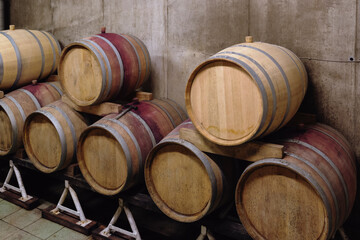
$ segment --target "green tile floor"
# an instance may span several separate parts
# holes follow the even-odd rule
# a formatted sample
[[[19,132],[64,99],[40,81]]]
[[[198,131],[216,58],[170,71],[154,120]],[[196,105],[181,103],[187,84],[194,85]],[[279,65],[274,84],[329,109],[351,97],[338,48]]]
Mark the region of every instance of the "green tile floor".
[[[49,206],[50,203],[44,202],[36,208],[30,211],[24,209],[2,199],[0,199],[0,240],[37,240],[41,239],[58,240],[62,240],[66,239],[73,240],[81,240],[92,239],[91,237],[84,235],[72,230],[42,218],[41,217],[41,210]]]

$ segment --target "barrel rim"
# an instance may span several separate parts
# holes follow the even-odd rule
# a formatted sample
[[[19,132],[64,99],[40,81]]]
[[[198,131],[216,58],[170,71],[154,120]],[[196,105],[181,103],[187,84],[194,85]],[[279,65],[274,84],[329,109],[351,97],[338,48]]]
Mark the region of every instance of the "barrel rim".
[[[209,64],[219,61],[223,61],[231,63],[239,67],[247,73],[251,78],[254,82],[254,80],[252,76],[247,69],[242,66],[238,63],[229,59],[218,57],[216,58],[208,59],[196,67],[191,74],[188,80],[185,90],[185,106],[189,117],[198,131],[205,137],[209,140],[220,145],[227,146],[232,146],[241,144],[253,138],[255,133],[257,132],[260,125],[261,125],[261,121],[264,117],[264,111],[259,112],[259,118],[253,131],[249,132],[248,134],[241,138],[234,140],[230,140],[224,139],[214,136],[207,131],[199,122],[196,117],[191,107],[191,88],[195,78],[202,68]],[[263,107],[264,99],[262,98],[260,102],[262,108]],[[257,87],[258,92],[260,97],[262,95],[260,89]]]
[[[63,65],[64,59],[68,52],[73,48],[77,47],[81,47],[87,49],[88,51],[94,58],[97,62],[100,67],[101,65],[100,61],[98,58],[95,54],[89,47],[84,44],[80,42],[73,42],[65,47],[62,52],[60,58],[58,69],[58,74],[60,78],[60,82],[63,90],[64,92],[76,105],[81,106],[88,106],[93,105],[97,103],[101,100],[103,93],[105,90],[105,85],[103,84],[98,94],[94,99],[90,100],[80,100],[71,95],[68,90],[64,85],[65,80],[64,76]],[[102,81],[103,83],[106,79],[106,76],[104,80],[103,78]],[[106,72],[102,74],[106,75]]]
[[[147,156],[144,167],[144,175],[146,186],[150,195],[154,202],[163,213],[169,217],[178,221],[183,222],[193,222],[198,220],[205,216],[214,206],[216,202],[217,189],[215,181],[215,177],[214,173],[211,168],[206,166],[207,157],[204,153],[199,150],[192,144],[186,141],[181,139],[169,138],[170,139],[165,139],[156,145]],[[212,197],[204,208],[196,214],[187,215],[179,213],[168,207],[166,203],[161,200],[161,198],[157,192],[153,183],[150,172],[150,167],[157,152],[164,146],[170,144],[176,144],[186,148],[192,152],[196,156],[197,156],[202,163],[208,173],[209,178],[211,185],[211,192]]]
[[[319,237],[326,235],[323,239],[326,239],[333,234],[336,229],[332,225],[332,211],[330,206],[328,200],[320,190],[322,188],[317,187],[315,181],[312,181],[311,176],[304,176],[305,170],[304,173],[299,172],[299,169],[296,165],[286,161],[287,160],[276,158],[267,158],[258,161],[250,165],[245,169],[237,183],[235,193],[235,204],[237,213],[242,223],[246,229],[249,234],[253,237],[257,239],[265,239],[257,230],[253,225],[247,216],[246,212],[244,211],[244,207],[241,199],[244,186],[244,183],[251,174],[251,173],[260,168],[270,166],[274,166],[281,167],[294,172],[311,186],[313,191],[315,192],[322,201],[321,202],[323,206],[326,219],[324,221],[325,226]],[[327,231],[324,230],[327,229]]]

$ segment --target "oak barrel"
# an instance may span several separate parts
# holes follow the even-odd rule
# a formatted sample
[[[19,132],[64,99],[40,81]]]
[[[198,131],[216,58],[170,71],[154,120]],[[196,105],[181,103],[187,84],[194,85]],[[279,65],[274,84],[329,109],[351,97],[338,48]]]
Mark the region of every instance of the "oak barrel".
[[[59,62],[61,50],[60,46],[57,40],[48,32],[35,30],[17,29],[11,24],[10,30],[0,31],[0,90],[6,90],[18,88],[30,83],[33,79],[43,79],[47,77],[55,71]]]
[[[77,112],[60,100],[59,100],[36,111],[29,115],[26,120],[24,126],[24,133],[23,138],[25,149],[29,158],[35,167],[42,172],[49,173],[65,168],[72,162],[75,156],[77,140],[81,133],[87,126],[86,120]]]
[[[47,83],[41,83],[29,85],[17,90],[11,92],[5,95],[4,98],[0,99],[0,157],[14,152],[23,145],[22,138],[23,130],[23,126],[26,118],[29,114],[42,107],[55,101],[59,100],[62,94],[61,85],[57,82],[51,82]]]
[[[162,212],[172,219],[182,222],[193,222],[202,218],[224,204],[229,202],[233,197],[236,181],[239,177],[236,165],[237,162],[232,159],[218,156],[211,154],[206,154],[189,142],[179,138],[179,132],[181,128],[195,128],[191,122],[187,119],[164,138],[149,154],[145,163],[145,169],[144,169],[146,185],[152,199]]]
[[[255,239],[330,239],[344,222],[349,215],[354,204],[356,192],[356,164],[354,155],[348,143],[340,133],[328,126],[320,124],[306,126],[299,129],[286,129],[279,140],[285,147],[285,159],[265,159],[252,164],[245,170],[238,183],[235,194],[236,208],[241,221],[248,232]]]
[[[114,195],[142,181],[143,179],[143,166],[147,155],[156,144],[179,124],[181,123],[181,117],[185,113],[178,107],[173,107],[175,103],[165,100],[159,100],[136,102],[128,105],[121,114],[117,115],[113,114],[106,116],[86,129],[80,136],[77,148],[77,158],[81,172],[88,183],[98,192],[105,195]]]
[[[279,46],[258,42],[249,42],[235,45],[221,51],[199,65],[192,73],[188,81],[185,94],[186,108],[190,118],[200,133],[209,140],[220,145],[231,146],[240,144],[258,137],[266,135],[283,126],[293,117],[302,102],[307,86],[307,74],[303,64],[297,56],[289,50]]]
[[[97,104],[115,98],[125,98],[136,89],[140,87],[149,78],[151,67],[150,57],[146,47],[142,41],[136,37],[124,34],[106,33],[101,33],[70,44],[63,51],[60,58],[59,73],[62,85],[66,93],[74,103],[80,106],[85,106]]]

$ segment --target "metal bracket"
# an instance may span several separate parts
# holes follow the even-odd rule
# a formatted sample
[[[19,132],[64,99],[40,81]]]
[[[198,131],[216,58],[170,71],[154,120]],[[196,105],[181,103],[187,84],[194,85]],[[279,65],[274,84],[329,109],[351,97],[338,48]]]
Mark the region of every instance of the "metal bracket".
[[[66,212],[74,215],[78,217],[79,217],[80,221],[79,220],[76,224],[81,226],[84,227],[93,221],[86,219],[80,203],[76,193],[72,187],[70,185],[68,180],[65,180],[65,188],[56,207],[52,210],[50,211],[51,213],[56,215],[60,213],[60,211]],[[66,197],[69,191],[76,208],[76,211],[62,205],[65,201]]]
[[[141,237],[134,219],[132,213],[122,199],[119,198],[119,206],[116,211],[108,226],[102,231],[100,233],[101,235],[106,237],[110,237],[112,233],[118,232],[136,239],[137,240],[141,240]],[[114,226],[114,225],[117,221],[123,209],[124,209],[126,215],[129,223],[132,230],[132,232],[130,232],[124,229]]]
[[[24,186],[23,183],[20,172],[16,166],[14,164],[12,160],[9,161],[10,168],[4,183],[2,187],[0,188],[0,192],[4,192],[8,190],[6,189],[12,190],[21,194],[21,196],[19,199],[20,201],[25,202],[33,198],[33,197],[27,194]],[[12,185],[10,185],[10,181],[12,176],[15,172],[16,179],[19,187],[16,187]]]
[[[199,236],[198,236],[196,240],[203,240],[207,237],[210,240],[215,240],[215,238],[207,228],[206,226],[201,225],[201,232]]]

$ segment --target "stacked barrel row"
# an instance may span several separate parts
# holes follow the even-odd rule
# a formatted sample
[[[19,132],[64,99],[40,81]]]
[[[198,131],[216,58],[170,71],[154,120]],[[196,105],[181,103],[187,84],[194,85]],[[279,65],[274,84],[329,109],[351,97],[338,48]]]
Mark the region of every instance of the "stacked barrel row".
[[[59,43],[50,33],[44,31],[20,29],[15,30],[15,26],[11,25],[9,30],[0,32],[0,91],[1,95],[0,104],[0,156],[3,156],[14,153],[23,145],[22,141],[23,127],[25,120],[28,115],[44,106],[60,99],[62,93],[62,89],[59,83],[48,77],[56,71],[59,62],[61,50]],[[51,81],[44,83],[36,83],[37,80]],[[3,91],[8,92],[3,97]],[[27,85],[32,82],[33,84]]]
[[[151,63],[149,54],[144,44],[134,36],[108,33],[103,29],[102,33],[72,43],[65,47],[61,54],[59,64],[59,77],[65,95],[76,105],[83,107],[97,105],[109,100],[125,99],[146,81],[150,74]],[[24,146],[29,158],[40,171],[49,173],[63,169],[76,160],[76,150],[78,140],[82,132],[95,121],[77,111],[61,100],[32,113],[27,117],[24,130]]]
[[[145,159],[154,146],[176,127],[187,118],[186,114],[174,101],[167,99],[157,99],[150,101],[131,100],[131,94],[149,78],[151,66],[150,57],[146,48],[142,41],[133,36],[122,34],[107,33],[103,30],[101,34],[77,41],[66,46],[61,55],[59,66],[59,77],[66,96],[76,105],[84,108],[101,104],[106,101],[117,100],[121,99],[125,102],[120,113],[109,114],[93,122],[61,100],[48,105],[34,112],[27,117],[24,128],[24,145],[28,156],[36,168],[45,173],[51,173],[65,168],[76,159],[84,177],[93,189],[104,195],[114,195],[139,183],[143,182],[143,171]]]
[[[307,75],[303,64],[295,54],[282,47],[265,43],[253,43],[249,37],[247,42],[224,49],[199,65],[190,76],[185,91],[186,108],[190,119],[176,103],[168,99],[145,101],[130,100],[132,95],[150,77],[151,63],[149,53],[143,42],[132,35],[108,33],[103,32],[67,45],[61,55],[58,43],[50,34],[41,31],[13,30],[0,32],[0,89],[9,90],[25,85],[35,79],[42,79],[54,72],[58,65],[61,86],[55,82],[29,85],[6,94],[0,101],[0,155],[12,154],[23,144],[30,160],[42,172],[49,173],[66,168],[70,163],[77,161],[84,178],[98,192],[105,195],[114,195],[144,181],[152,198],[161,211],[173,219],[183,222],[194,222],[235,200],[236,208],[241,221],[251,236],[256,239],[330,239],[349,215],[354,203],[356,188],[356,163],[351,147],[343,136],[329,126],[318,124],[283,128],[292,118],[297,111],[304,97],[307,87]],[[232,147],[278,132],[269,139],[285,146],[285,157],[281,159],[264,159],[252,164],[200,151],[194,144],[180,138],[179,133],[182,128],[196,130],[214,144]],[[120,113],[99,117],[94,121],[60,100],[62,92],[76,105],[84,108],[122,99],[125,103]]]
[[[225,203],[235,199],[236,206],[239,217],[249,234],[255,239],[330,239],[350,214],[356,196],[356,165],[354,153],[345,138],[333,128],[322,124],[303,125],[295,127],[284,127],[296,113],[304,97],[307,87],[307,75],[303,64],[295,54],[282,47],[265,43],[253,43],[250,37],[246,43],[237,44],[221,51],[199,65],[193,72],[189,78],[185,94],[186,108],[191,121],[187,120],[174,130],[151,151],[145,163],[145,179],[148,190],[153,200],[163,213],[178,221],[193,222],[216,210]],[[278,131],[269,141],[282,144],[285,150],[283,159],[264,159],[249,165],[244,172],[237,165],[245,162],[200,151],[194,144],[179,137],[180,128],[195,129],[211,142],[224,146],[233,147]],[[241,175],[236,187],[234,183]]]

